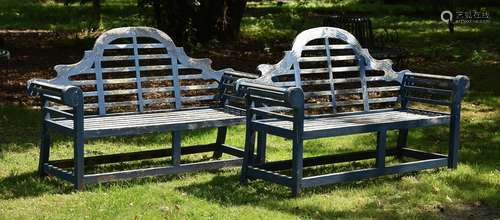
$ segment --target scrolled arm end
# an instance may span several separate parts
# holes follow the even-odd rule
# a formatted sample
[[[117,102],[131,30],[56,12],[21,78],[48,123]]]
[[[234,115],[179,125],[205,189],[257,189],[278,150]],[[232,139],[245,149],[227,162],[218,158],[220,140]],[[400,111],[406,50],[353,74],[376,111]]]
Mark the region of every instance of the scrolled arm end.
[[[63,100],[65,104],[75,107],[81,105],[83,105],[83,93],[81,89],[81,88],[74,86],[66,86],[64,90],[63,91]]]
[[[288,90],[287,96],[288,102],[292,108],[304,108],[304,93],[302,89],[298,87],[290,87],[286,90]]]
[[[83,102],[83,93],[80,87],[71,85],[67,85],[55,84],[43,79],[33,79],[28,81],[27,85],[27,89],[28,95],[32,96],[47,95],[56,99],[66,105],[74,107],[81,105]]]
[[[454,80],[454,81],[456,85],[462,87],[464,91],[469,89],[470,87],[470,78],[465,75],[457,75]]]

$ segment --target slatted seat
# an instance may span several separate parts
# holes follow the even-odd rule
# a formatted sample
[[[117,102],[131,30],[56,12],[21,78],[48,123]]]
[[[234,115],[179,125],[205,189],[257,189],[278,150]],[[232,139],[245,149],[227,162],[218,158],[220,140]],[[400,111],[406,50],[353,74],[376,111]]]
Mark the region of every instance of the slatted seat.
[[[285,51],[285,57],[275,65],[263,64],[258,67],[263,76],[255,80],[241,79],[238,83],[238,90],[246,95],[247,116],[246,121],[247,125],[245,151],[240,180],[245,183],[248,177],[259,178],[291,187],[293,195],[298,195],[302,188],[342,182],[388,174],[408,172],[443,166],[456,169],[457,162],[460,115],[460,103],[469,82],[467,77],[460,75],[455,77],[413,73],[408,70],[397,72],[393,70],[391,61],[374,59],[349,32],[338,28],[322,27],[306,30],[297,36],[290,51]],[[303,140],[370,132],[377,132],[376,150],[322,156],[307,158],[303,158]],[[406,147],[407,141],[408,129],[433,125],[450,125],[450,141],[447,155],[420,151]],[[303,167],[362,160],[375,159],[375,166],[371,168],[313,176],[303,177]],[[292,160],[276,161],[269,162],[265,160],[266,142],[267,133],[291,139],[293,143]],[[398,130],[397,148],[386,148],[386,135],[389,130]],[[405,162],[395,165],[385,166],[385,156],[406,157],[417,161]],[[275,171],[291,170],[291,175],[284,175]],[[441,107],[448,108],[449,112],[436,111]],[[258,133],[257,147],[254,146],[256,133]],[[257,155],[253,154],[256,147]]]
[[[42,100],[42,135],[39,168],[39,176],[53,175],[72,182],[76,189],[83,189],[84,184],[159,175],[218,168],[237,165],[241,163],[242,150],[224,144],[228,126],[242,123],[245,119],[240,115],[244,111],[237,101],[242,97],[235,96],[233,82],[240,78],[257,78],[252,75],[235,71],[231,69],[213,70],[209,59],[197,59],[188,57],[182,47],[177,47],[169,36],[157,29],[145,27],[124,27],[106,31],[98,38],[92,50],[85,51],[83,59],[75,64],[54,66],[58,76],[51,80],[36,79],[28,81],[28,92],[32,95],[39,95]],[[123,153],[84,158],[84,140],[92,138],[142,134],[160,132],[172,132],[172,148],[131,153]],[[156,158],[171,157],[171,165],[140,169],[94,174],[84,174],[84,165],[90,165]],[[72,136],[74,140],[74,158],[69,160],[49,161],[49,149],[51,144],[49,130],[55,131]],[[181,147],[181,132],[201,128],[218,128],[216,143],[195,146]],[[181,153],[186,154],[208,152],[213,152],[213,161],[181,164]],[[230,154],[233,158],[220,160],[223,154]]]
[[[154,132],[162,132],[215,127],[223,127],[242,123],[244,120],[244,116],[236,115],[232,113],[225,112],[224,109],[203,108],[201,109],[192,109],[162,112],[149,112],[138,114],[118,114],[101,117],[90,117],[84,118],[84,136],[88,138],[107,136],[113,133],[116,135],[133,135]],[[66,128],[68,132],[72,132],[74,128],[73,124],[73,120],[65,119],[55,119],[50,121],[52,125]]]
[[[450,119],[450,115],[438,113],[414,110],[388,110],[377,112],[371,112],[364,114],[351,114],[328,117],[312,117],[304,119],[304,128],[303,139],[312,139],[332,136],[332,134],[339,135],[360,133],[375,132],[384,129],[399,129],[403,127],[407,128],[427,126],[433,125],[448,124]],[[275,130],[272,128],[279,128],[287,131],[282,130],[279,132],[293,132],[293,121],[274,119],[263,119],[253,121],[263,130],[270,134],[274,134]]]

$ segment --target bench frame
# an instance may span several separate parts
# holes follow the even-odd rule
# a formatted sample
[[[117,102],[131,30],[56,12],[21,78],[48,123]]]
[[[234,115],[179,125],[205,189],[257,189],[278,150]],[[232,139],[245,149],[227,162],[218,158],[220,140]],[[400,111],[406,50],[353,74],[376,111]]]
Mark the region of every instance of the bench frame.
[[[195,68],[200,69],[204,78],[217,80],[219,87],[219,95],[213,98],[220,103],[214,107],[201,107],[205,108],[217,108],[241,116],[245,110],[227,104],[230,98],[239,98],[231,96],[232,83],[241,78],[256,78],[256,76],[228,69],[217,71],[211,69],[209,59],[194,59],[186,56],[182,48],[177,48],[166,34],[153,28],[141,27],[129,27],[110,30],[99,37],[93,51],[86,51],[83,60],[76,64],[70,65],[59,65],[54,68],[58,74],[56,78],[49,80],[32,79],[28,83],[28,91],[29,95],[41,97],[41,112],[40,155],[38,169],[38,174],[42,177],[47,175],[54,176],[73,183],[76,190],[84,190],[85,184],[89,184],[144,177],[199,171],[241,165],[243,151],[225,144],[227,130],[227,126],[243,123],[243,120],[217,121],[200,127],[217,127],[217,137],[214,143],[202,145],[181,147],[181,131],[187,129],[167,128],[161,130],[145,129],[140,134],[159,132],[172,132],[172,148],[155,150],[86,157],[84,155],[84,145],[85,141],[92,138],[125,135],[118,132],[111,131],[94,136],[85,135],[84,126],[84,118],[89,117],[103,117],[120,114],[144,114],[143,103],[137,102],[141,112],[123,113],[106,113],[103,96],[99,92],[99,116],[86,116],[84,110],[84,94],[79,86],[69,80],[69,76],[77,75],[88,70],[99,58],[96,51],[105,46],[104,41],[124,36],[133,37],[134,41],[134,48],[136,48],[136,36],[157,38],[169,51],[175,53],[181,64]],[[84,167],[94,165],[148,159],[162,157],[172,157],[171,165],[147,168],[91,174],[85,174]],[[73,140],[74,154],[73,159],[57,160],[49,160],[51,142],[50,131],[57,132],[71,136]],[[204,152],[213,152],[213,161],[206,161],[181,164],[181,155],[194,154]],[[53,119],[62,119],[60,118],[73,120],[73,130],[51,123]],[[176,95],[176,109],[164,111],[181,111],[190,110],[193,108],[181,108],[180,101]],[[48,103],[55,103],[68,107],[63,110],[53,107]],[[234,158],[221,160],[220,159],[224,153],[234,156]],[[179,85],[174,83],[175,94],[180,94]],[[138,64],[136,51],[135,56],[137,69]],[[97,76],[97,81],[102,80],[102,76]],[[190,126],[189,129],[198,129],[198,127]],[[139,84],[140,73],[138,73],[137,79]],[[72,167],[73,171],[65,170]]]
[[[346,31],[336,28],[316,28],[302,32],[295,41],[294,47],[303,40],[307,40],[310,33],[312,39],[324,37],[337,37],[347,42],[359,52],[359,56],[367,60],[365,69],[383,70],[387,81],[394,80],[400,83],[400,111],[420,111],[432,114],[447,114],[410,108],[409,103],[414,102],[448,106],[450,109],[449,118],[437,121],[426,121],[408,124],[402,123],[384,123],[384,126],[372,125],[363,130],[349,129],[328,131],[318,130],[311,133],[306,137],[304,133],[305,107],[303,90],[299,87],[290,87],[286,88],[273,86],[272,76],[288,70],[287,63],[294,66],[301,55],[287,50],[284,60],[275,65],[261,65],[262,77],[256,80],[239,80],[238,85],[238,91],[246,94],[246,137],[244,159],[242,166],[240,181],[245,184],[249,178],[258,178],[290,187],[294,196],[299,195],[302,189],[311,187],[344,182],[391,174],[398,174],[445,166],[451,169],[457,168],[458,158],[460,119],[461,100],[466,90],[469,86],[469,79],[461,74],[455,77],[413,73],[407,70],[396,72],[392,70],[390,60],[375,60],[369,55],[367,50],[361,48],[354,37]],[[367,132],[376,132],[377,136],[376,150],[303,158],[303,140],[353,134]],[[448,155],[420,151],[407,147],[408,129],[441,124],[449,124],[449,140]],[[375,158],[375,166],[371,168],[313,176],[303,177],[303,171],[304,167],[363,160]],[[265,157],[266,146],[265,137],[268,133],[292,140],[293,149],[291,160],[266,162]],[[293,122],[293,131],[276,126],[265,126],[257,122],[263,118],[276,119]],[[424,93],[451,95],[450,101],[417,98],[412,96],[409,91],[416,91]],[[407,157],[418,160],[386,166],[385,161],[386,156]],[[387,148],[387,130],[399,130],[396,148]],[[333,117],[345,115],[366,114],[375,110],[361,112],[341,113],[330,115],[321,115],[312,117]],[[291,115],[281,114],[272,109],[291,109]],[[441,85],[448,84],[449,90],[434,89],[433,85]],[[291,170],[291,176],[281,174],[276,171]],[[255,146],[255,136],[257,132],[260,137],[257,141],[257,150]],[[268,108],[257,107],[264,105]],[[294,74],[301,74],[297,70]]]

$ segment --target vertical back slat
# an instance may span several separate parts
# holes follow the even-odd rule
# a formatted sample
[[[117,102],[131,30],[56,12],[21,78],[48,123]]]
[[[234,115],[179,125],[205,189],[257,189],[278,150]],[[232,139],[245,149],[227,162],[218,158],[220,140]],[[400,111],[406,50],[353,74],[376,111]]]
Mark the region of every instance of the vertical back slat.
[[[171,56],[172,75],[174,90],[175,101],[175,105],[176,109],[178,109],[182,108],[182,100],[180,87],[180,83],[178,67],[178,63],[177,56],[176,57],[173,53]]]
[[[98,98],[98,105],[99,115],[105,115],[106,113],[105,102],[104,93],[104,89],[102,75],[101,62],[102,54],[97,54],[95,60],[94,67],[95,71],[96,83],[96,87]]]
[[[136,78],[137,97],[138,105],[137,105],[139,113],[140,112],[144,112],[144,107],[143,94],[141,81],[141,77],[139,60],[139,56],[137,42],[137,38],[135,35],[133,38],[133,49],[135,66]]]
[[[300,74],[301,74],[300,67],[298,60],[296,60],[295,62],[294,60],[293,66],[294,70],[294,74],[295,86],[301,88],[302,88],[302,86]]]
[[[364,57],[360,56],[358,59],[358,64],[360,68],[359,70],[360,76],[361,85],[361,89],[363,101],[363,107],[364,111],[369,111],[369,100],[367,89],[366,75],[365,68],[366,70],[366,65]]]
[[[336,113],[336,99],[334,83],[334,78],[332,70],[332,66],[331,61],[332,63],[330,51],[329,38],[324,38],[325,48],[326,52],[328,69],[329,75],[329,80],[331,92],[331,96],[332,100],[331,99],[333,113]]]

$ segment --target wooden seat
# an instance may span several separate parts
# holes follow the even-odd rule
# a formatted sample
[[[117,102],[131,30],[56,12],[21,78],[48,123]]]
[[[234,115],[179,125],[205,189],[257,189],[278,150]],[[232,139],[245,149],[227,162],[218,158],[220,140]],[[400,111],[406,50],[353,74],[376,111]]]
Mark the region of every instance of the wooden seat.
[[[351,114],[328,117],[313,117],[304,119],[304,139],[308,139],[326,137],[331,137],[341,135],[359,133],[372,132],[384,129],[396,129],[418,127],[442,124],[448,124],[450,118],[448,114],[442,114],[434,112],[411,110],[387,110],[389,111],[371,112],[360,114]],[[256,123],[268,127],[268,133],[273,134],[273,130],[269,127],[277,127],[281,129],[285,129],[292,133],[293,129],[293,121],[274,119],[263,119],[254,121]]]
[[[241,116],[226,112],[221,108],[216,109],[208,108],[203,108],[199,109],[190,109],[171,111],[151,112],[135,114],[119,114],[104,116],[88,117],[84,119],[84,127],[85,137],[90,138],[114,135],[112,136],[142,134],[146,133],[182,130],[189,130],[202,128],[221,127],[238,124],[244,122],[244,116]],[[69,131],[73,130],[73,120],[64,119],[51,120],[51,124],[61,127]]]

